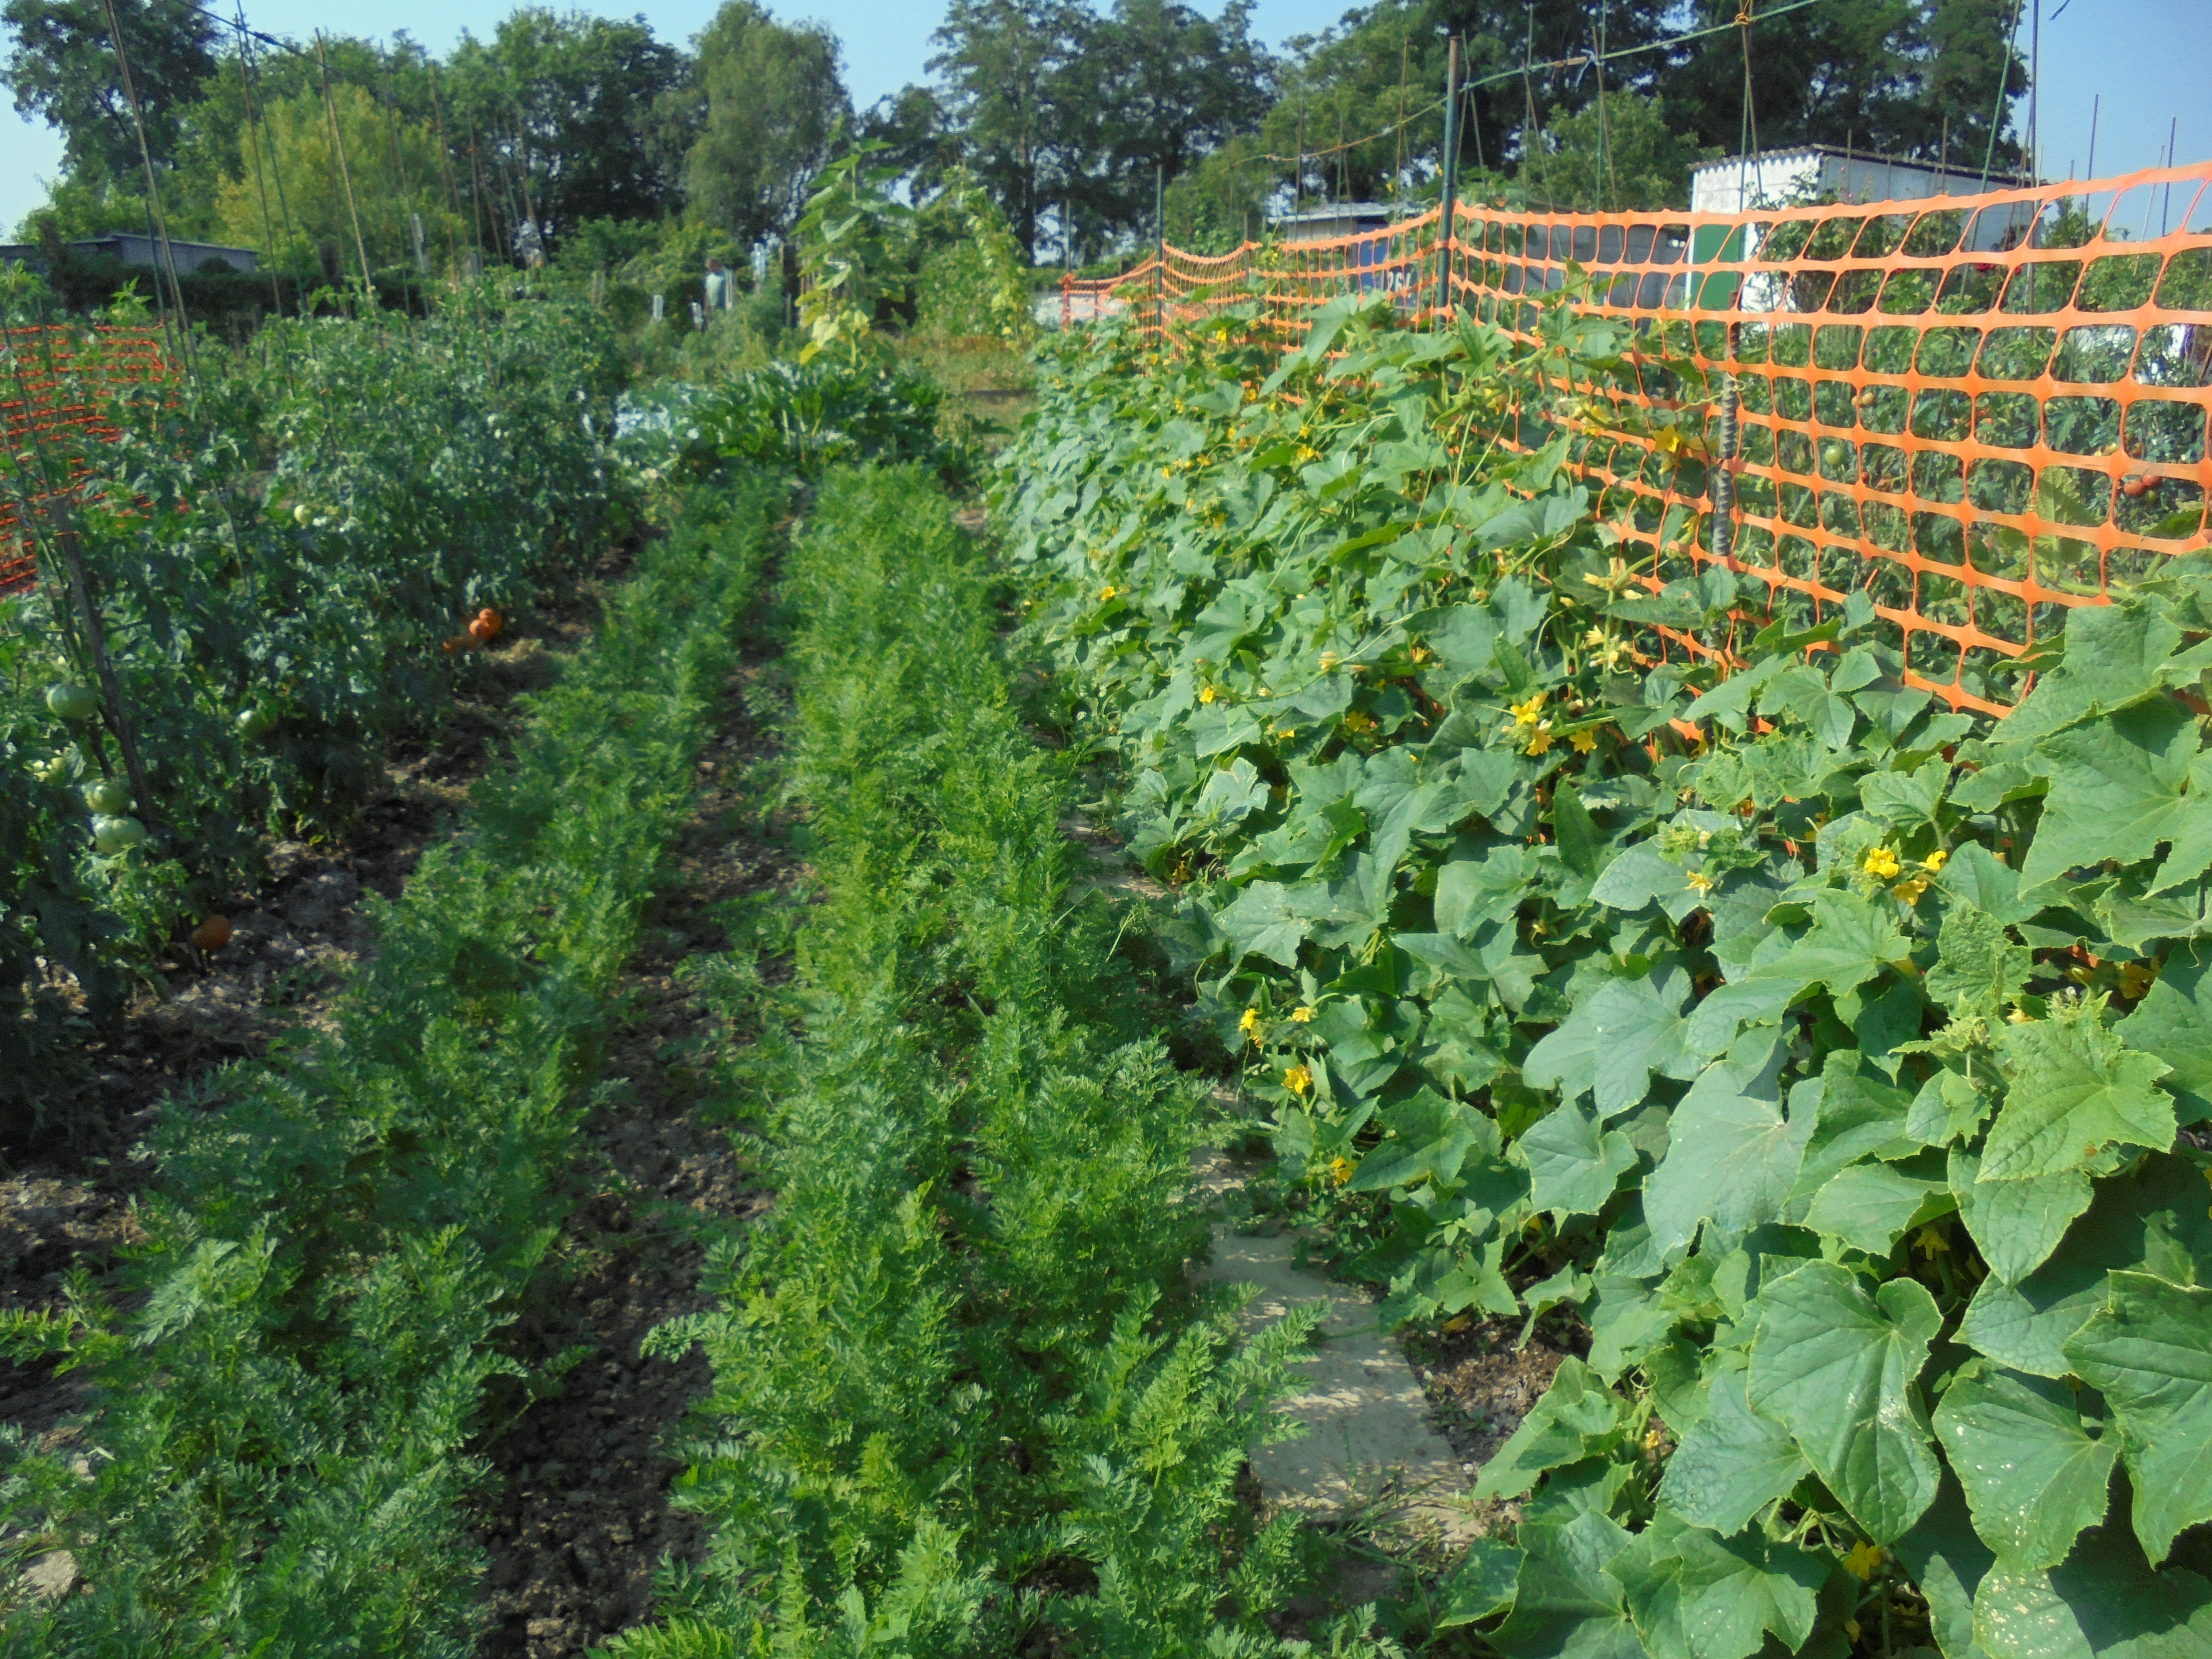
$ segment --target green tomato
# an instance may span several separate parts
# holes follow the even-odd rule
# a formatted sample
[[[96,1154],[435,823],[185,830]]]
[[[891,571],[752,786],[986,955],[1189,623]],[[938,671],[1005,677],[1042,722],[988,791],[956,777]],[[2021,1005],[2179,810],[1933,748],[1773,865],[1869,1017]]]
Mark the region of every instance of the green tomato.
[[[306,503],[296,504],[294,509],[294,518],[296,524],[303,527],[309,524],[313,515],[312,508]]]
[[[88,807],[96,815],[109,816],[128,813],[131,805],[131,798],[129,789],[121,781],[104,777],[87,785],[83,791],[83,798]]]
[[[99,694],[89,688],[69,682],[61,682],[51,686],[45,696],[50,712],[66,720],[79,721],[94,718],[102,704]]]
[[[67,756],[56,756],[43,762],[33,763],[29,769],[35,777],[48,784],[58,784],[66,781],[70,769]]]
[[[234,720],[235,728],[242,738],[250,740],[264,737],[275,729],[279,718],[276,710],[265,705],[255,703],[247,705],[240,710]]]
[[[1841,471],[1846,469],[1850,459],[1849,450],[1841,444],[1831,443],[1823,450],[1823,459],[1829,469],[1833,471]]]
[[[143,843],[147,838],[146,828],[137,818],[125,816],[100,816],[93,820],[94,846],[102,854],[114,854]]]

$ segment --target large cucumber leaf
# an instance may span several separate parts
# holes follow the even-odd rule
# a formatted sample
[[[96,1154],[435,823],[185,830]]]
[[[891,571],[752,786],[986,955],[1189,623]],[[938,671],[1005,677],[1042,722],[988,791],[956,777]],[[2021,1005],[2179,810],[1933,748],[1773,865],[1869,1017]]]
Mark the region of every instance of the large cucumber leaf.
[[[2080,1534],[2104,1519],[2118,1437],[2093,1435],[2083,1423],[2076,1395],[2059,1382],[1994,1370],[1977,1361],[1954,1381],[1935,1413],[1934,1424],[1963,1486],[1977,1532],[2007,1564],[2043,1568],[2064,1560]]]
[[[1751,1410],[1780,1423],[1791,1432],[1817,1473],[1855,1519],[1877,1542],[1890,1543],[1905,1533],[1935,1499],[1939,1469],[1916,1381],[1942,1321],[1930,1294],[1915,1280],[1892,1280],[1870,1295],[1862,1280],[1836,1262],[1812,1261],[1761,1287],[1759,1326],[1752,1347],[1746,1401]]]
[[[2212,1287],[2177,1284],[2142,1272],[2114,1272],[2109,1278],[2109,1302],[2063,1345],[2079,1375],[2105,1395],[2118,1429],[2132,1487],[2134,1529],[2152,1564],[2164,1561],[2181,1529],[2212,1518]]]

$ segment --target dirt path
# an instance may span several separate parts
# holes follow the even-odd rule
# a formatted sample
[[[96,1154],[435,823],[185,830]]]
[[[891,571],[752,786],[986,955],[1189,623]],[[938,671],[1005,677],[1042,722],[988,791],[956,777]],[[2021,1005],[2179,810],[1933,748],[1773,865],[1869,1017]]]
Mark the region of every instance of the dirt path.
[[[578,1654],[649,1613],[653,1577],[663,1555],[696,1563],[704,1545],[696,1522],[668,1507],[669,1486],[684,1465],[665,1455],[670,1436],[709,1382],[706,1360],[695,1351],[678,1362],[641,1357],[640,1342],[656,1325],[711,1305],[699,1288],[706,1234],[748,1218],[771,1201],[731,1147],[696,1069],[712,1022],[678,971],[689,957],[729,949],[753,896],[787,887],[798,875],[778,821],[762,813],[773,792],[774,743],[761,721],[781,701],[778,672],[766,636],[756,633],[726,700],[721,737],[703,758],[696,806],[669,861],[679,878],[655,899],[641,949],[622,981],[629,1013],[606,1066],[613,1087],[586,1131],[572,1212],[557,1253],[572,1279],[515,1328],[516,1356],[534,1367],[574,1358],[558,1395],[530,1406],[484,1443],[500,1480],[477,1533],[491,1555],[485,1659],[555,1659]]]

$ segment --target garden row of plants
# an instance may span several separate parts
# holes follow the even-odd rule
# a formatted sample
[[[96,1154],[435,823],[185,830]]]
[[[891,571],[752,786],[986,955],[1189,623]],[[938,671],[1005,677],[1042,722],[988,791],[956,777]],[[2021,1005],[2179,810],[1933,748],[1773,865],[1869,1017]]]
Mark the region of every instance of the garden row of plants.
[[[1267,1624],[1303,1577],[1312,1542],[1287,1517],[1261,1525],[1237,1487],[1248,1449],[1286,1431],[1271,1409],[1310,1313],[1239,1344],[1230,1302],[1199,1298],[1184,1273],[1207,1238],[1190,1170],[1202,1083],[1177,1073],[1151,1023],[1158,1003],[1130,956],[1130,917],[1082,884],[1060,829],[1074,772],[1025,736],[1000,653],[1000,580],[933,482],[913,467],[831,472],[789,555],[783,600],[794,703],[785,735],[788,793],[802,810],[811,888],[796,904],[795,977],[763,976],[753,951],[699,960],[699,988],[727,1023],[715,1085],[745,1122],[776,1205],[709,1252],[713,1310],[663,1328],[649,1345],[664,1354],[702,1348],[714,1368],[677,1498],[712,1523],[705,1565],[665,1574],[660,1620],[613,1644],[624,1659],[861,1654],[939,1659],[1044,1650],[1151,1659],[1296,1654]],[[1330,1638],[1346,1656],[1378,1651],[1354,1613]]]
[[[40,528],[38,584],[0,613],[0,1108],[27,1129],[52,1106],[84,1025],[112,1018],[148,961],[223,892],[256,878],[265,836],[325,833],[365,798],[395,737],[432,728],[479,645],[550,577],[623,527],[633,510],[605,448],[619,369],[605,324],[587,307],[539,300],[511,304],[477,287],[423,322],[272,321],[240,348],[199,340],[192,374],[100,400],[123,434],[110,441],[82,427],[49,429],[0,459],[0,494]],[[67,562],[74,544],[116,681],[111,704]],[[46,336],[13,332],[0,377],[38,380]],[[144,787],[131,776],[115,715],[135,734]],[[67,508],[29,511],[29,501],[75,479]],[[98,376],[97,348],[80,356],[80,373]]]
[[[1392,1322],[1498,1320],[1571,1347],[1551,1389],[1480,1474],[1478,1496],[1519,1501],[1517,1528],[1476,1547],[1455,1592],[1472,1637],[1496,1653],[1716,1659],[1939,1651],[1948,1659],[2148,1659],[2212,1648],[2212,1136],[2211,770],[2203,694],[2212,659],[2212,565],[2179,556],[2104,608],[2078,612],[2021,708],[1996,724],[1957,714],[1904,682],[1896,643],[1862,596],[1826,617],[1764,612],[1766,586],[1716,570],[1647,592],[1617,527],[1635,501],[1595,499],[1569,470],[1568,411],[1656,369],[1693,398],[1712,392],[1667,337],[1532,307],[1533,350],[1478,324],[1418,335],[1345,301],[1287,362],[1223,321],[1165,356],[1098,331],[1062,348],[994,494],[1040,644],[1061,676],[1076,748],[1097,760],[1132,848],[1178,896],[1163,937],[1188,977],[1196,1018],[1243,1056],[1286,1175]],[[1746,613],[1733,672],[1657,647],[1655,623],[1719,646]],[[1684,509],[1644,534],[1698,535]]]
[[[9,1653],[60,1655],[260,1653],[464,1656],[475,1650],[483,1560],[468,1534],[468,1505],[488,1476],[469,1444],[484,1428],[489,1389],[524,1400],[544,1384],[502,1352],[502,1328],[557,1284],[562,1170],[597,1088],[613,1015],[610,992],[691,796],[696,755],[710,732],[786,490],[759,475],[687,498],[674,532],[645,545],[634,578],[609,597],[597,638],[531,707],[511,760],[478,787],[459,836],[425,854],[402,901],[374,907],[380,944],[323,1024],[262,1062],[228,1067],[173,1101],[149,1147],[159,1180],[137,1212],[144,1235],[118,1283],[76,1282],[66,1309],[0,1321],[0,1344],[20,1364],[52,1357],[82,1379],[88,1412],[77,1437],[49,1449],[10,1430],[0,1437],[0,1583],[42,1551],[69,1550],[82,1584],[58,1600],[17,1595],[0,1628]],[[303,672],[293,706],[337,724],[346,682]],[[307,613],[301,629],[340,624]]]

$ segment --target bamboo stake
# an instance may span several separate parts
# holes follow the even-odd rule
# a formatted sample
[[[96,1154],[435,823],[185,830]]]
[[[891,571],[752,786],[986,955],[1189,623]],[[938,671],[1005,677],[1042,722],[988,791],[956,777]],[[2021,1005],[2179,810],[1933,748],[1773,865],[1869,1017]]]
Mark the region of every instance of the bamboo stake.
[[[372,291],[370,271],[342,133],[330,87],[324,38],[319,29],[316,34],[316,55],[320,74],[322,93],[331,127],[361,269],[362,290],[365,296]]]
[[[102,0],[111,44],[116,57],[121,87],[130,110],[149,192],[149,202],[154,218],[162,260],[166,264],[175,313],[179,353],[189,371],[196,369],[173,244],[167,231],[162,200],[125,48],[112,0]]]

